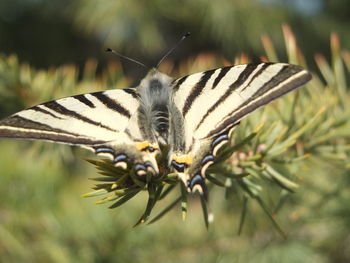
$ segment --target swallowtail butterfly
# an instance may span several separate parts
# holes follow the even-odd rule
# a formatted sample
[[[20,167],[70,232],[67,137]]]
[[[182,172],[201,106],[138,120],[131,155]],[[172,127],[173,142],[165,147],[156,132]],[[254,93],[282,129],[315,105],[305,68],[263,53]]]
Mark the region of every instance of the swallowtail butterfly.
[[[311,79],[311,75],[300,66],[281,63],[257,63],[215,69],[174,79],[152,68],[136,88],[110,90],[68,97],[44,103],[16,113],[0,121],[0,137],[7,138],[42,140],[79,146],[89,149],[98,155],[110,158],[114,165],[126,169],[133,169],[136,176],[144,176],[147,172],[157,176],[160,172],[156,157],[167,148],[168,167],[178,175],[189,191],[205,192],[205,170],[214,162],[217,150],[228,141],[231,133],[240,120],[256,109],[303,85]]]

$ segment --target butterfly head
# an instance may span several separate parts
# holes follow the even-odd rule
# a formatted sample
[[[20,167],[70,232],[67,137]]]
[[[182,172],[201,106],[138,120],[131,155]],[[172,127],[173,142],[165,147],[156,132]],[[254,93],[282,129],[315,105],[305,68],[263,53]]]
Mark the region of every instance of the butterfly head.
[[[167,87],[169,87],[173,79],[166,74],[161,72],[154,68],[148,72],[148,73],[142,80],[138,88],[140,90],[146,89],[148,91],[152,93],[153,92],[158,91]]]

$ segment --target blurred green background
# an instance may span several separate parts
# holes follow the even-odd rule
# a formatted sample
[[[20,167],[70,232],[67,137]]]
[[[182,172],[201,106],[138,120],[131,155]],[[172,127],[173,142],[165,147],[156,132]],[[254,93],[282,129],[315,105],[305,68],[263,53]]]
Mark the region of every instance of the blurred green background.
[[[211,191],[210,206],[215,218],[208,231],[204,226],[200,204],[195,198],[190,203],[189,215],[185,223],[181,219],[180,207],[153,225],[131,228],[145,207],[146,195],[141,195],[121,208],[110,210],[103,205],[94,207],[89,199],[83,199],[80,195],[88,191],[94,183],[86,179],[96,176],[96,170],[81,159],[91,155],[78,149],[42,143],[0,141],[0,262],[350,262],[350,209],[348,148],[342,152],[342,158],[331,164],[315,160],[298,169],[299,187],[295,194],[287,196],[283,208],[278,213],[278,223],[288,235],[287,241],[281,237],[258,205],[251,201],[242,234],[237,235],[242,206],[239,202],[226,201],[218,188]],[[108,0],[0,0],[0,118],[29,106],[55,98],[110,88],[122,88],[136,83],[146,73],[143,68],[103,52],[107,46],[149,65],[155,65],[165,52],[174,45],[184,32],[190,31],[192,35],[161,65],[167,73],[186,74],[233,62],[244,53],[255,62],[268,51],[261,43],[261,36],[268,34],[273,44],[279,61],[287,62],[289,58],[281,28],[283,24],[290,24],[309,69],[322,76],[314,86],[329,87],[339,85],[339,79],[348,81],[350,65],[349,53],[342,53],[347,72],[339,77],[333,63],[336,55],[329,45],[331,32],[337,32],[344,50],[350,50],[350,2],[345,0],[222,0],[174,1]],[[265,184],[264,192],[269,199],[269,193],[276,191]],[[347,145],[350,137],[345,137],[343,144]],[[323,60],[331,61],[329,69]],[[343,105],[334,115],[345,110]],[[315,54],[323,54],[315,59]]]
[[[99,67],[103,68],[107,60],[117,59],[103,52],[105,47],[111,47],[126,55],[136,58],[149,65],[154,65],[159,59],[180,37],[184,32],[191,31],[193,36],[170,58],[176,62],[203,52],[213,52],[228,59],[242,52],[249,54],[255,59],[263,53],[260,38],[262,34],[268,33],[281,54],[283,43],[280,32],[281,24],[286,23],[291,25],[298,38],[298,42],[308,56],[312,57],[314,53],[319,52],[329,57],[328,39],[331,31],[336,31],[341,35],[342,43],[346,46],[350,45],[348,30],[350,22],[350,3],[346,0],[307,0],[258,0],[178,1],[168,2],[160,0],[147,1],[131,0],[127,1],[61,0],[1,0],[0,5],[0,51],[6,54],[17,54],[21,61],[27,61],[34,67],[45,68],[70,63],[82,66],[88,58],[96,58],[99,62]],[[134,64],[131,68],[137,68]]]

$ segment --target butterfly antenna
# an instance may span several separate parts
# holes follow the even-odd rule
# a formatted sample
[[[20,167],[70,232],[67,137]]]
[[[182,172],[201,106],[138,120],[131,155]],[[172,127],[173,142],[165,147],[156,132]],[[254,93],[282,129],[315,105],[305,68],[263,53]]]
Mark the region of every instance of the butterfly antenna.
[[[110,52],[122,58],[133,62],[139,65],[148,69],[149,69],[149,67],[142,63],[136,60],[123,55],[114,50],[110,48],[108,48],[104,51],[109,52]]]
[[[158,68],[162,62],[163,62],[165,58],[169,56],[181,43],[183,40],[190,36],[190,32],[186,32],[177,43],[174,47],[173,47],[161,58],[156,67],[158,70]]]

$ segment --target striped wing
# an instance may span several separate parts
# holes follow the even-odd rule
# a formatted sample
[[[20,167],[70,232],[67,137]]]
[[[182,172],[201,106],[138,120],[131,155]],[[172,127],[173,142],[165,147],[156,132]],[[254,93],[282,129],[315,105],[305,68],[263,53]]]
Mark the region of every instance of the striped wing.
[[[213,163],[216,152],[222,145],[228,141],[229,134],[241,119],[256,109],[285,94],[290,91],[299,87],[307,82],[311,79],[311,75],[301,67],[282,63],[257,63],[216,69],[183,77],[175,81],[173,85],[174,91],[174,102],[184,118],[185,126],[184,131],[186,139],[185,145],[186,150],[183,154],[190,154],[194,158],[188,170],[190,181],[186,182],[192,190],[198,184],[203,191],[204,183],[205,169]]]
[[[148,171],[158,174],[158,167],[155,158],[157,151],[148,152],[148,148],[154,145],[144,145],[144,139],[137,122],[138,114],[136,114],[140,104],[137,93],[135,89],[125,89],[121,90],[109,90],[109,91],[78,95],[44,103],[16,113],[0,121],[0,137],[6,138],[29,139],[42,140],[80,146],[89,149],[98,155],[106,157],[112,160],[115,165],[124,168],[130,166],[134,166],[136,174],[144,174]]]
[[[112,90],[74,96],[52,101],[32,107],[14,114],[0,121],[0,137],[5,138],[31,139],[51,141],[53,142],[84,146],[103,144],[117,139],[119,134],[125,130],[133,113],[137,110],[139,104],[136,93],[133,89],[126,89],[122,90]]]
[[[266,104],[292,90],[304,84],[311,79],[311,75],[301,67],[282,63],[258,63],[221,68],[191,75],[182,78],[175,81],[174,86],[174,101],[178,108],[182,111],[186,124],[186,132],[192,134],[194,138],[200,139],[214,136],[220,133],[256,109]]]

